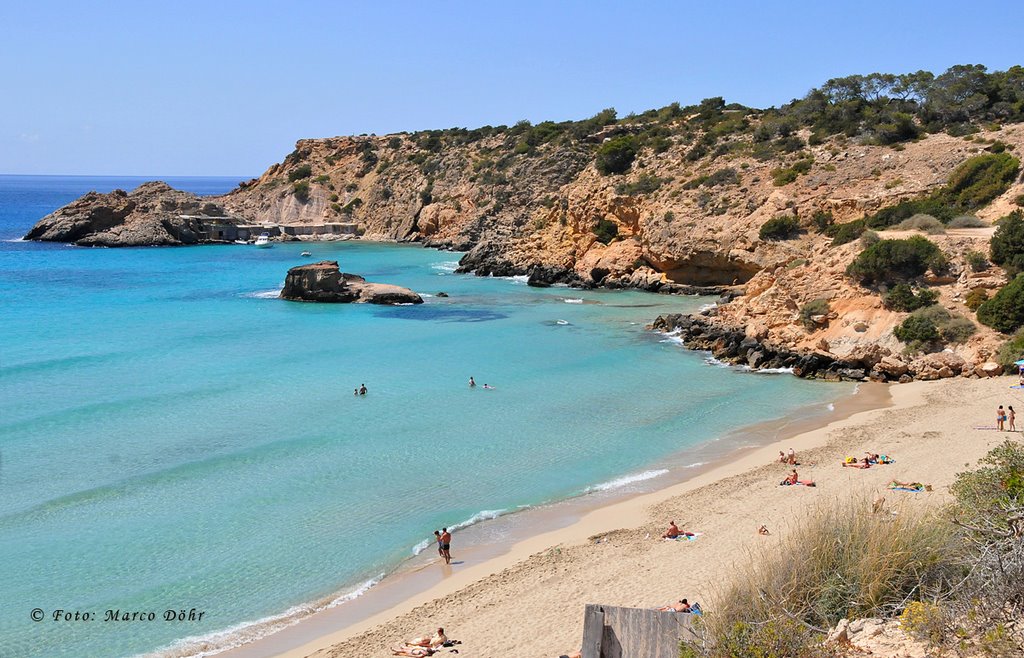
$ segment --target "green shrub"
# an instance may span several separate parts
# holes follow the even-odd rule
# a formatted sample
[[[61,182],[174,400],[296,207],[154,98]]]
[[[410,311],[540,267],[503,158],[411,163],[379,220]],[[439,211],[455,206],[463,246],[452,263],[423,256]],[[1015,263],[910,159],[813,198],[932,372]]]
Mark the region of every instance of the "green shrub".
[[[812,223],[820,233],[826,233],[830,227],[834,225],[834,218],[831,212],[819,210],[812,215]]]
[[[916,296],[910,285],[902,283],[893,287],[883,298],[883,304],[887,309],[904,312],[910,312],[936,303],[939,295],[936,291],[922,289]]]
[[[638,146],[636,138],[632,136],[620,136],[608,140],[598,148],[595,164],[599,172],[605,175],[622,174],[629,170],[638,152]]]
[[[330,181],[330,177],[327,175],[320,175],[314,179],[314,182],[321,184],[322,184],[326,183]]]
[[[983,221],[972,215],[961,215],[950,220],[947,225],[950,228],[982,228],[987,226]]]
[[[1014,197],[1013,201],[1016,205],[1020,207],[1024,207],[1024,194],[1021,194]]]
[[[989,263],[985,255],[977,251],[970,251],[965,254],[965,259],[972,271],[979,272],[987,270],[989,266]]]
[[[831,244],[833,246],[837,246],[851,242],[857,239],[863,234],[866,229],[865,223],[862,219],[840,224],[833,224],[826,229],[825,234],[833,238]]]
[[[938,328],[934,322],[929,318],[912,315],[904,319],[902,323],[893,329],[893,333],[898,340],[905,343],[913,349],[918,349],[922,347],[938,343],[940,336]]]
[[[776,186],[783,186],[795,181],[800,175],[808,172],[813,164],[813,159],[803,159],[796,162],[791,166],[787,168],[779,168],[772,171],[773,183]]]
[[[607,245],[617,237],[618,233],[618,225],[613,221],[603,218],[597,222],[592,232],[597,236],[597,241]]]
[[[799,223],[796,217],[792,216],[778,216],[765,222],[761,227],[759,231],[759,237],[763,240],[785,240],[797,237],[800,231]]]
[[[860,246],[865,249],[875,244],[881,240],[881,238],[877,232],[870,230],[866,230],[860,235],[859,242]]]
[[[402,137],[394,136],[389,139],[387,144],[389,149],[396,150],[401,147],[402,143]]]
[[[312,173],[312,167],[308,164],[303,164],[288,174],[288,178],[289,182],[293,182],[310,177]]]
[[[660,188],[664,181],[660,178],[656,176],[645,173],[640,175],[637,180],[629,183],[621,183],[616,188],[616,193],[629,196],[641,194],[649,194],[655,192]]]
[[[971,311],[977,311],[982,304],[989,299],[989,296],[986,289],[978,287],[973,289],[965,296],[964,303]]]
[[[362,199],[357,197],[341,208],[341,212],[347,215],[352,215],[355,210],[360,207],[363,203]]]
[[[1012,337],[1002,344],[996,356],[996,361],[1006,368],[1013,366],[1015,362],[1024,358],[1024,330],[1017,330]]]
[[[802,306],[799,313],[801,321],[807,330],[812,330],[817,326],[812,319],[815,316],[827,316],[830,311],[830,306],[828,300],[823,298],[818,298],[807,303]]]
[[[1024,325],[1024,276],[1017,276],[999,291],[990,299],[982,304],[977,311],[977,318],[982,323],[1006,334],[1012,333]]]
[[[949,265],[938,246],[921,236],[914,236],[906,239],[891,239],[881,240],[862,251],[847,268],[846,273],[866,285],[906,281],[920,276],[930,269],[934,272],[943,270]]]
[[[734,185],[739,184],[740,180],[738,173],[734,168],[728,167],[719,170],[709,175],[703,183],[706,187],[713,187],[721,185]]]
[[[303,181],[298,181],[293,184],[293,193],[296,199],[297,199],[302,203],[306,203],[309,198],[310,185],[308,181],[302,180]]]
[[[992,262],[1003,267],[1012,276],[1024,270],[1024,211],[1016,210],[997,221],[997,228],[990,242],[990,256]]]
[[[899,230],[920,230],[930,234],[940,234],[945,232],[945,228],[944,224],[934,217],[930,215],[919,213],[901,222],[895,227]]]

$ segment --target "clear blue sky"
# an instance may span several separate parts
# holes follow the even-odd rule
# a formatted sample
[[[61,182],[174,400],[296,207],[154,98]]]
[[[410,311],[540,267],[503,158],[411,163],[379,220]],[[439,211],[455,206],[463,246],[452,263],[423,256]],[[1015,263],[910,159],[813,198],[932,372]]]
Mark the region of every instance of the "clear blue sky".
[[[713,95],[760,108],[783,103],[834,76],[877,71],[897,73],[925,69],[938,73],[954,63],[981,63],[993,70],[1024,63],[1024,2],[875,2],[747,2],[556,2],[391,2],[217,1],[56,2],[40,0],[0,4],[0,173],[184,175],[256,175],[291,151],[297,138],[466,126],[583,118],[612,106],[622,115],[677,101],[688,104]]]

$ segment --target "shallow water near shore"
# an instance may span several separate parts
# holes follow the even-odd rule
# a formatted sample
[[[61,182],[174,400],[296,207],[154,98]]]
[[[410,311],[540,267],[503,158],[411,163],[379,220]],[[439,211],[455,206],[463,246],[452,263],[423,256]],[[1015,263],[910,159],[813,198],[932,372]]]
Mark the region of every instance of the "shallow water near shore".
[[[787,375],[748,375],[706,364],[704,358],[643,329],[658,313],[696,311],[707,299],[622,292],[528,288],[522,280],[454,275],[458,255],[408,246],[361,243],[291,243],[260,250],[242,245],[152,249],[89,249],[14,241],[39,217],[87,190],[135,186],[138,180],[0,176],[0,493],[0,574],[9,604],[0,613],[0,646],[19,656],[129,655],[168,647],[184,637],[202,636],[357,592],[422,549],[436,527],[464,527],[490,517],[583,494],[629,487],[659,472],[669,455],[701,455],[701,447],[734,429],[810,406],[822,407],[852,386],[806,382]],[[320,259],[339,260],[343,270],[411,288],[427,297],[421,306],[314,305],[284,302],[274,298],[289,266]],[[141,623],[53,622],[53,610],[157,612],[158,621]],[[237,180],[187,179],[171,183],[203,193],[227,191]],[[165,609],[205,611],[202,621],[163,622]],[[32,608],[45,610],[46,622],[31,621]],[[366,383],[368,396],[353,396],[353,388]]]

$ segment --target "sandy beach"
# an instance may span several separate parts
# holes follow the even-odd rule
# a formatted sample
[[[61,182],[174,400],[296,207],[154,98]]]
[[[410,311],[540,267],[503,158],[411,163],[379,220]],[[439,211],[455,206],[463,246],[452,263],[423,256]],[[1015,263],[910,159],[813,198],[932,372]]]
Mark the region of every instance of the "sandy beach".
[[[506,555],[457,570],[437,585],[365,621],[323,635],[301,647],[283,654],[290,657],[359,658],[390,656],[389,645],[443,625],[450,637],[461,641],[460,657],[506,656],[511,645],[516,656],[549,657],[579,649],[584,604],[594,602],[621,606],[654,607],[685,597],[713,608],[716,589],[754,548],[769,547],[787,533],[790,522],[814,504],[857,495],[886,496],[886,507],[897,512],[903,505],[931,505],[945,502],[952,479],[998,443],[1021,435],[974,428],[993,427],[997,404],[1024,404],[1009,378],[910,383],[891,387],[892,405],[859,413],[744,454],[689,481],[592,511],[574,525],[518,543]],[[799,477],[817,481],[815,488],[778,486],[789,468],[777,462],[778,452],[792,447],[799,453]],[[860,470],[839,466],[846,455],[862,456],[866,450],[892,455],[897,463]],[[701,533],[696,541],[664,541],[659,538],[670,519],[686,530]],[[934,490],[926,493],[888,491],[886,485],[893,479],[930,483]],[[769,536],[758,535],[757,528],[764,523],[773,533]],[[246,655],[246,647],[231,654]]]

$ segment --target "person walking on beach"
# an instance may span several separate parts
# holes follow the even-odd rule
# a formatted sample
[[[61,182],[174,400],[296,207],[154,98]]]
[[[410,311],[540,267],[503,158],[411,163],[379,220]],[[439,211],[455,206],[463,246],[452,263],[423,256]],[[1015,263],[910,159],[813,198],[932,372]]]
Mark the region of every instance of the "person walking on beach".
[[[451,560],[450,549],[451,537],[452,537],[447,528],[443,528],[440,537],[440,544],[441,554],[444,559],[446,564],[450,564]]]
[[[997,429],[1000,431],[1005,431],[1004,427],[1004,423],[1006,419],[1005,409],[1004,411],[1003,405],[999,405],[997,411]]]
[[[1008,420],[1008,430],[1012,432],[1015,431],[1015,412],[1012,406],[1008,406],[1008,412],[1007,416]]]
[[[470,376],[469,381],[469,387],[476,387],[476,383],[473,376]]]

